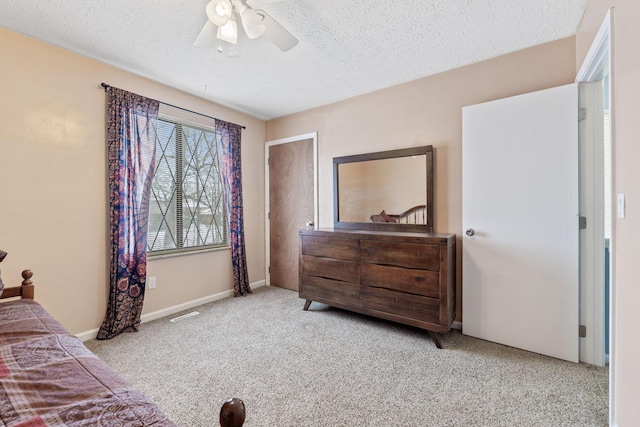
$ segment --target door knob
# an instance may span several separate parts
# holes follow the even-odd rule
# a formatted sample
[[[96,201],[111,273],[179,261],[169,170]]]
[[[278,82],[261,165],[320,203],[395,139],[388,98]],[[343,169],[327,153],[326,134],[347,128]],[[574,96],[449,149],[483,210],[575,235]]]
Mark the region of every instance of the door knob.
[[[473,236],[475,233],[474,229],[470,228],[468,228],[465,233],[468,236]]]
[[[314,222],[313,221],[309,221],[306,223],[306,227],[308,228],[312,228],[314,226]]]

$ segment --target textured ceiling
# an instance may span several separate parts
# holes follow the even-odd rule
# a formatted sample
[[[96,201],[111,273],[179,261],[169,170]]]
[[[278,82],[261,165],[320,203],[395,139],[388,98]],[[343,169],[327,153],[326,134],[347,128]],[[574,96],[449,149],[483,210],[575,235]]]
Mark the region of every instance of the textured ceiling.
[[[296,47],[284,54],[264,38],[249,40],[240,28],[237,46],[223,44],[224,52],[191,45],[206,21],[205,8],[208,0],[1,0],[0,5],[0,26],[107,63],[263,119],[269,119],[305,110],[543,43],[574,35],[588,0],[287,0],[278,1],[248,0],[249,5],[265,10],[301,41]]]

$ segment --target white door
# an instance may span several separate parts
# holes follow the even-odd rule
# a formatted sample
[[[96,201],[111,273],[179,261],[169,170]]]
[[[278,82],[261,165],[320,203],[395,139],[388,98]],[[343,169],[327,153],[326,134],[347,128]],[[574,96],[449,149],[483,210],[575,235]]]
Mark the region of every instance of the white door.
[[[578,124],[578,100],[577,85],[573,84],[463,108],[463,207],[462,212],[463,334],[578,363],[579,351],[578,323],[579,319]]]

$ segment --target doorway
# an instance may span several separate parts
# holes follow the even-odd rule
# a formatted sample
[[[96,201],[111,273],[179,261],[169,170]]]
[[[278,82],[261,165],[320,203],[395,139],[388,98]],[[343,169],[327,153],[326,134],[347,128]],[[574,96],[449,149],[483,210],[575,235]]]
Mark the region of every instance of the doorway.
[[[298,230],[305,227],[312,226],[317,223],[317,133],[311,133],[267,142],[265,148],[265,188],[266,272],[266,284],[298,291]]]
[[[585,157],[591,157],[591,161],[584,162],[585,173],[581,172],[581,198],[592,198],[596,200],[592,208],[593,222],[595,226],[581,231],[581,277],[591,274],[594,280],[581,283],[581,324],[586,325],[586,335],[581,341],[581,361],[601,365],[609,364],[609,424],[615,425],[615,304],[615,281],[609,267],[613,262],[612,241],[615,237],[615,227],[612,217],[613,208],[612,153],[614,148],[613,117],[613,83],[611,38],[612,26],[612,13],[609,9],[575,79],[581,85],[580,96],[580,106],[585,109],[581,114],[582,120],[580,124],[580,149],[585,151]]]

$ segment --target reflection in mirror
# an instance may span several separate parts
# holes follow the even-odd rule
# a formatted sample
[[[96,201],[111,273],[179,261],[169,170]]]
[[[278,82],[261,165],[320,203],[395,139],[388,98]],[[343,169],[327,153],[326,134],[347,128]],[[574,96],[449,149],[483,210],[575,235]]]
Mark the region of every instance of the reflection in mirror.
[[[425,155],[412,156],[338,164],[338,172],[340,179],[339,204],[339,215],[340,221],[349,222],[367,222],[372,221],[372,216],[381,215],[383,211],[387,215],[392,215],[389,220],[400,221],[393,218],[417,206],[426,206],[426,166]],[[403,220],[421,224],[426,224],[426,215],[422,213]]]
[[[433,231],[433,154],[431,145],[412,148],[334,158],[334,228],[378,230],[414,231]]]

